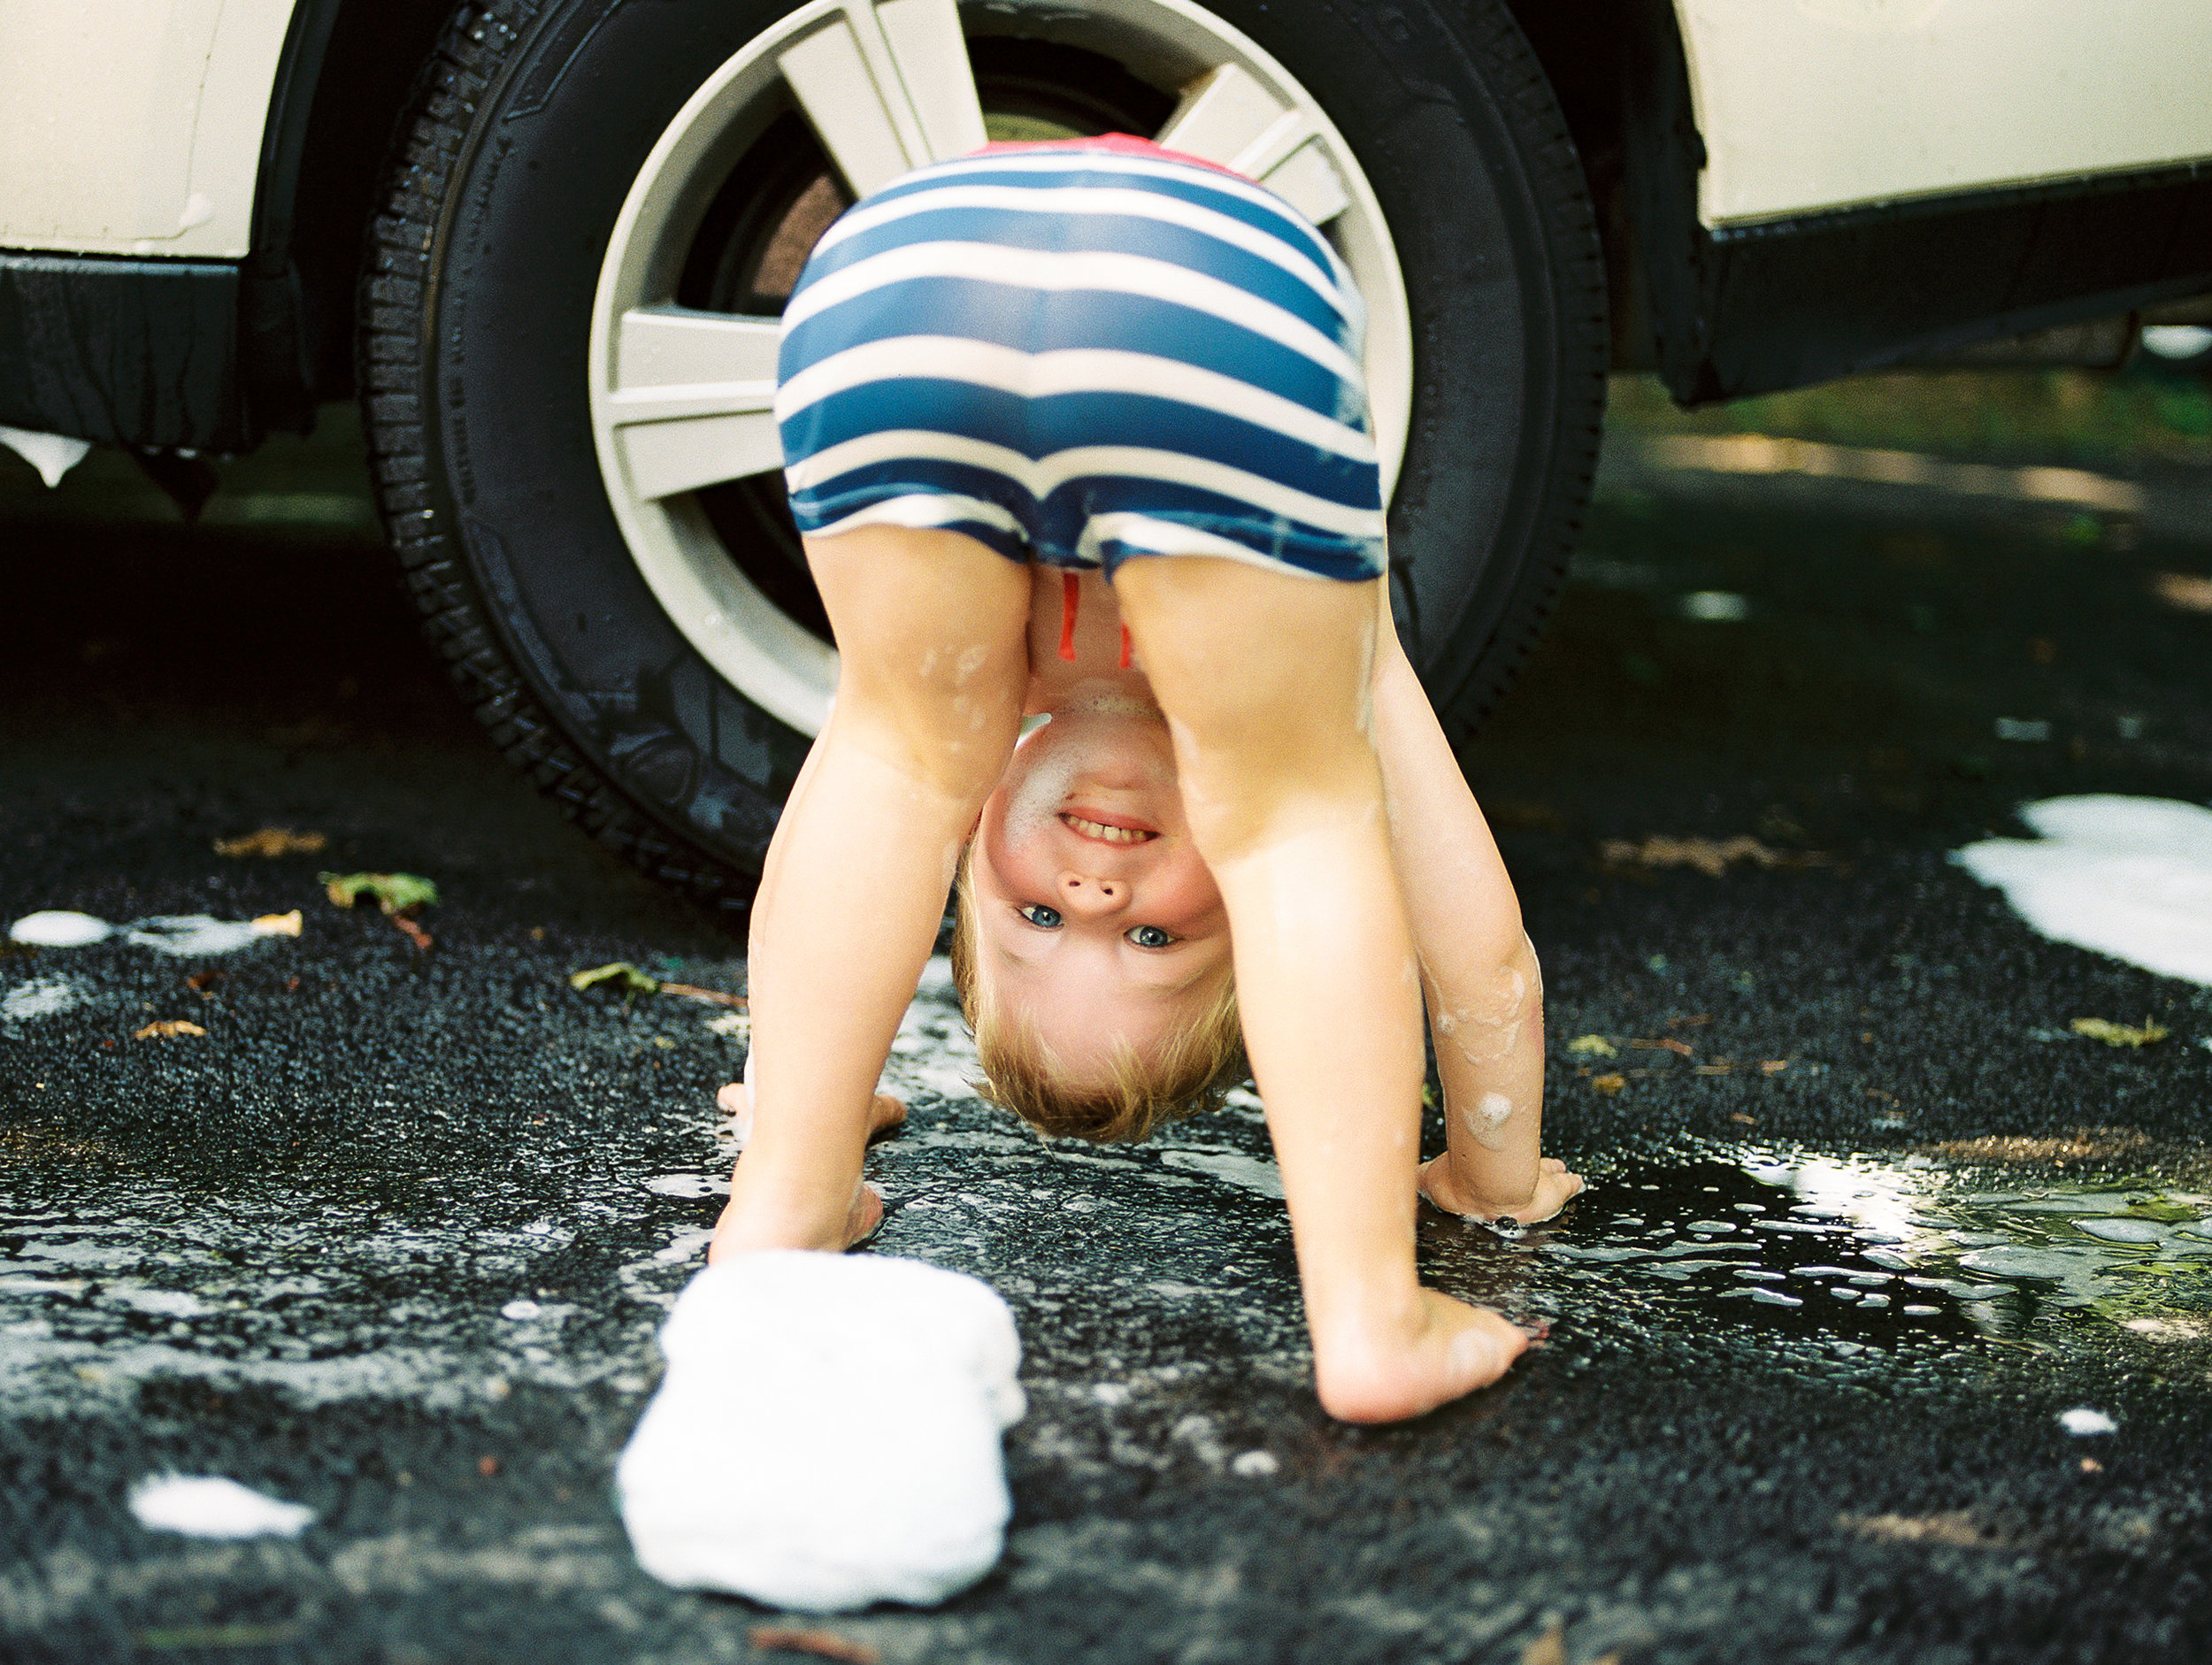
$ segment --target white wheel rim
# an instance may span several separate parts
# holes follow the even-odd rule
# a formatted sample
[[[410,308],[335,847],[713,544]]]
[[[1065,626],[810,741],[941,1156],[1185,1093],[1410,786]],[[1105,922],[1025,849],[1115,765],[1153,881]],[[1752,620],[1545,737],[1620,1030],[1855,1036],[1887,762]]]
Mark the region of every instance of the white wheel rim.
[[[812,0],[721,65],[682,108],[649,156],[616,221],[596,290],[588,361],[595,444],[615,518],[644,579],[673,624],[717,672],[757,705],[809,736],[824,724],[835,679],[835,652],[767,599],[739,567],[693,495],[712,485],[781,471],[781,451],[772,413],[780,321],[678,307],[675,280],[706,201],[788,92],[856,196],[912,167],[977,148],[986,133],[954,0]],[[1024,34],[1104,50],[1154,83],[1181,86],[1184,96],[1157,140],[1263,180],[1329,228],[1370,311],[1365,367],[1386,503],[1404,453],[1413,382],[1412,334],[1401,269],[1384,216],[1349,147],[1316,101],[1257,43],[1191,0],[1093,0],[1079,12],[1051,3],[1023,19]]]

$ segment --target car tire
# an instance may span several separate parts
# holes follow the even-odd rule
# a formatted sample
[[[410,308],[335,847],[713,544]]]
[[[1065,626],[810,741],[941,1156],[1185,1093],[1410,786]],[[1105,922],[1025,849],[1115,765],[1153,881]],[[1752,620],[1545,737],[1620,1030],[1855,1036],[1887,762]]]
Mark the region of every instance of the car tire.
[[[786,0],[472,0],[453,15],[403,124],[360,293],[359,380],[380,506],[411,591],[465,696],[500,748],[588,830],[657,877],[716,907],[742,911],[833,676],[833,654],[783,505],[757,374],[796,238],[818,228],[869,168],[846,101],[807,105],[799,46],[840,29],[876,48],[940,0],[789,2]],[[1094,0],[1035,11],[998,4],[959,13],[982,107],[1014,135],[1111,128],[1197,135],[1212,115],[1178,87],[1212,88],[1225,110],[1259,86],[1277,101],[1241,118],[1300,145],[1268,180],[1347,201],[1340,234],[1379,325],[1369,372],[1397,478],[1390,514],[1394,602],[1402,633],[1454,742],[1463,748],[1510,682],[1557,595],[1595,464],[1608,341],[1595,219],[1566,127],[1531,50],[1499,0],[1477,0],[1449,27],[1425,7],[1269,4],[1246,0]],[[644,341],[693,326],[736,340],[750,372],[644,372]],[[702,450],[750,472],[712,480]]]

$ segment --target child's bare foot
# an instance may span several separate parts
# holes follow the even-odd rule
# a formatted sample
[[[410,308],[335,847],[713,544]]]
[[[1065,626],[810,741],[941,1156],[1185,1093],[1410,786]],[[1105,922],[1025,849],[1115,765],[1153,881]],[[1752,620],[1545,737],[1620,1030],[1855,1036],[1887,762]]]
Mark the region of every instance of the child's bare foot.
[[[1323,1408],[1340,1420],[1369,1424],[1412,1418],[1499,1379],[1530,1344],[1529,1335],[1497,1314],[1423,1288],[1415,1305],[1389,1322],[1341,1326],[1336,1334],[1316,1338],[1317,1386]]]
[[[1534,1190],[1525,1199],[1484,1197],[1463,1184],[1457,1177],[1448,1151],[1420,1169],[1417,1182],[1421,1195],[1440,1209],[1455,1215],[1493,1222],[1503,1219],[1525,1225],[1551,1218],[1586,1187],[1582,1177],[1568,1172],[1562,1160],[1547,1157],[1541,1159]]]
[[[733,1195],[719,1216],[707,1257],[710,1265],[729,1255],[756,1248],[794,1247],[840,1251],[856,1247],[873,1235],[882,1224],[885,1209],[880,1195],[867,1183],[858,1185],[844,1222],[826,1231],[795,1216],[772,1217],[772,1204],[766,1211],[756,1201],[751,1216],[741,1220],[734,1211],[742,1191],[733,1174]],[[718,1093],[717,1105],[731,1116],[740,1151],[750,1135],[750,1104],[748,1086],[741,1081],[726,1084]],[[907,1115],[905,1101],[892,1093],[876,1093],[871,1107],[868,1137],[872,1142],[903,1124]]]
[[[876,1188],[864,1182],[857,1186],[842,1226],[824,1235],[794,1221],[770,1221],[757,1214],[741,1220],[735,1213],[736,1198],[724,1206],[706,1256],[710,1265],[733,1255],[760,1248],[803,1248],[839,1252],[859,1246],[875,1234],[884,1218],[884,1204]]]

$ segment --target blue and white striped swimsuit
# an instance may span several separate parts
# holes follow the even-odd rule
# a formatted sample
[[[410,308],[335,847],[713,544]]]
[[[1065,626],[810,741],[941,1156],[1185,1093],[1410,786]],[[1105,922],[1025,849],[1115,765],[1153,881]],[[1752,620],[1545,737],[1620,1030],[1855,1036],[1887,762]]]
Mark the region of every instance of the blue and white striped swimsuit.
[[[848,211],[815,246],[786,310],[776,403],[791,509],[803,533],[825,535],[873,523],[958,530],[1014,559],[1112,572],[1133,554],[1210,555],[1346,581],[1371,579],[1384,571],[1384,522],[1360,357],[1365,314],[1348,272],[1325,239],[1279,197],[1233,174],[1117,134],[1108,141],[1000,147],[910,172]]]

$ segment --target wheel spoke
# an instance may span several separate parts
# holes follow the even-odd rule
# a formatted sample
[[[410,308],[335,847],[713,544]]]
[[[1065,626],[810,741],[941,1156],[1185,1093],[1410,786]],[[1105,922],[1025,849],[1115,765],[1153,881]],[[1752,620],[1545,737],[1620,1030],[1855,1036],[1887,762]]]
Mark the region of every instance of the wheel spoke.
[[[828,23],[780,56],[780,69],[845,181],[861,197],[914,166],[976,150],[987,137],[954,0],[853,0]]]
[[[781,467],[781,448],[772,414],[780,325],[773,319],[733,317],[669,306],[635,308],[620,318],[615,359],[615,387],[603,405],[632,486],[641,498],[655,500]]]
[[[1310,115],[1281,101],[1240,65],[1224,64],[1185,87],[1179,106],[1156,138],[1164,146],[1212,161],[1269,186],[1317,224],[1325,224],[1349,208],[1349,198]]]

